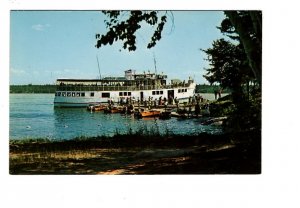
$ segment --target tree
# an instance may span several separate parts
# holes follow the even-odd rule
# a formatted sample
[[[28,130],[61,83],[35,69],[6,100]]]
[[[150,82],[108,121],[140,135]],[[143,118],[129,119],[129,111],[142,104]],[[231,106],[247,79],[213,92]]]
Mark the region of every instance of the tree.
[[[229,23],[227,28],[223,28],[223,33],[229,30],[233,31],[232,28],[237,33],[241,43],[247,56],[248,61],[249,65],[253,72],[260,86],[262,81],[262,11],[225,11],[224,13],[228,18],[231,24],[231,26]]]
[[[251,81],[258,84],[259,88],[261,88],[261,47],[262,43],[261,36],[261,12],[257,11],[226,11],[224,12],[227,16],[222,22],[220,27],[218,27],[223,34],[229,37],[232,41],[226,41],[223,39],[214,41],[212,48],[203,51],[208,55],[208,60],[210,63],[211,68],[207,70],[207,74],[203,76],[211,83],[218,82],[222,86],[232,88],[233,91],[238,91],[241,86],[246,84],[249,91],[249,82]]]
[[[209,84],[219,83],[222,88],[229,88],[232,90],[239,88],[250,80],[252,74],[246,62],[246,56],[243,50],[240,45],[236,45],[230,42],[223,39],[220,39],[213,42],[212,47],[203,51],[207,54],[208,58],[206,60],[210,62],[210,68],[207,69],[207,74],[203,76],[211,83]]]
[[[102,11],[109,19],[108,21],[105,21],[106,27],[108,30],[106,34],[96,34],[97,43],[96,46],[98,49],[104,45],[110,44],[110,45],[119,40],[123,42],[123,48],[132,51],[136,51],[136,33],[138,29],[140,29],[142,24],[145,23],[153,27],[154,28],[154,32],[146,48],[151,48],[156,45],[157,41],[161,40],[161,34],[163,30],[164,26],[167,21],[168,12],[148,11]]]
[[[210,63],[210,68],[207,69],[207,74],[203,76],[211,83],[217,82],[223,87],[227,87],[231,89],[231,99],[233,106],[227,122],[229,129],[235,132],[253,129],[261,129],[261,74],[261,46],[262,42],[261,37],[261,12],[253,11],[224,11],[227,17],[222,22],[219,28],[221,32],[229,37],[232,41],[226,41],[222,39],[214,41],[211,48],[204,50],[208,57],[207,59]],[[251,91],[251,96],[249,96],[249,82],[251,81],[258,84],[258,89],[254,86]]]

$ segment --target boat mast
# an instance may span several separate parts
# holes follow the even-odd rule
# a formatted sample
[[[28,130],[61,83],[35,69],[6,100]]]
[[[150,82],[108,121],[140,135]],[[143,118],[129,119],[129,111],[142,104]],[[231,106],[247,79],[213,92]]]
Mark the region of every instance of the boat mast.
[[[101,75],[99,63],[98,58],[98,56],[96,56],[97,60],[98,67],[99,73],[99,78],[101,81]]]
[[[155,55],[153,51],[154,64],[155,68],[155,74],[157,74],[156,61]]]

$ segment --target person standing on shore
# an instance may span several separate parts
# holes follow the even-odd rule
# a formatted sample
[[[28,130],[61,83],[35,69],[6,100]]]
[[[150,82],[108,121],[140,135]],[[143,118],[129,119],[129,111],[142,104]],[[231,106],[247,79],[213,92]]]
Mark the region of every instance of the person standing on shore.
[[[221,98],[222,88],[221,88],[218,90],[218,94],[219,98]]]
[[[177,113],[179,109],[179,101],[177,97],[175,97],[174,101],[177,109]]]
[[[195,115],[198,117],[200,113],[200,106],[198,101],[195,106]]]
[[[188,117],[192,117],[192,108],[191,104],[189,104]]]
[[[216,89],[214,90],[215,100],[217,100],[218,90]]]
[[[192,103],[194,106],[196,99],[195,97],[197,96],[193,95],[192,99]]]

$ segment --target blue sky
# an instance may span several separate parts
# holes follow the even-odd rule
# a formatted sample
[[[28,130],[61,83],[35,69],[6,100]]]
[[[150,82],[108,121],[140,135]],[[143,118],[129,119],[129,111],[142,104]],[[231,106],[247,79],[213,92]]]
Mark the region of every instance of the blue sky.
[[[96,41],[95,36],[96,32],[102,34],[106,32],[104,22],[105,16],[99,11],[11,11],[10,18],[10,84],[49,84],[54,83],[57,78],[98,78],[99,76],[97,65],[97,57],[98,55],[102,77],[107,76],[123,76],[125,70],[129,69],[133,69],[141,73],[149,70],[154,72],[154,67],[153,54],[155,54],[156,60],[157,71],[168,75],[169,80],[175,78],[186,79],[190,76],[194,77],[197,83],[207,83],[203,76],[205,72],[204,68],[208,66],[208,62],[204,60],[206,55],[198,49],[205,49],[211,46],[213,40],[224,37],[215,26],[219,26],[224,16],[223,12],[219,11],[172,11],[174,18],[174,26],[169,20],[165,27],[162,38],[153,49],[146,48],[148,42],[153,32],[153,28],[147,26],[137,33],[137,50],[132,52],[122,49],[122,43],[116,42],[112,46],[108,45],[99,49],[95,48]]]

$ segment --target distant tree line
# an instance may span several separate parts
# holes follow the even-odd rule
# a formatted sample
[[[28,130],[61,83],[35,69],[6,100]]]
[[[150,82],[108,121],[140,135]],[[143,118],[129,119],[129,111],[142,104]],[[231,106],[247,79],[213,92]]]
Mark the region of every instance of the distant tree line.
[[[44,85],[35,85],[30,84],[26,85],[10,85],[10,93],[55,93],[56,89],[56,85],[52,85],[48,84]]]
[[[27,85],[11,85],[10,88],[10,93],[55,93],[56,89],[56,85],[49,85],[51,84],[43,85],[35,85],[29,84]],[[210,85],[204,84],[200,84],[196,86],[196,90],[194,91],[197,93],[214,93],[215,90],[220,88],[219,87],[218,85]],[[231,92],[227,89],[223,89],[222,92],[224,93],[228,93]]]
[[[196,87],[195,92],[198,93],[214,93],[217,89],[217,91],[220,90],[220,86],[218,85],[213,85],[203,84],[200,84],[196,85]],[[226,88],[224,89],[222,89],[222,93],[230,93],[230,90]]]

